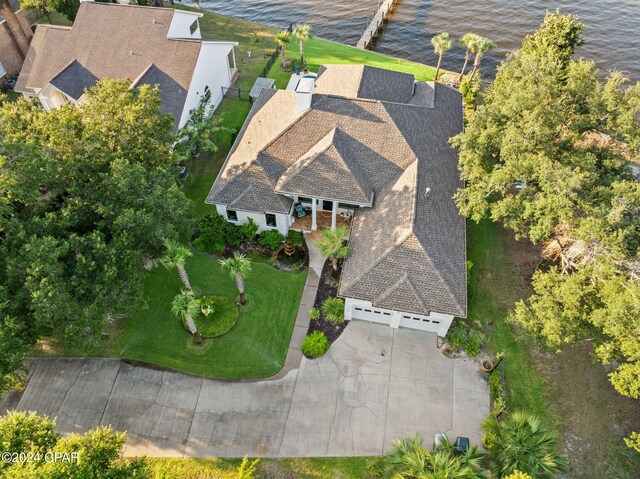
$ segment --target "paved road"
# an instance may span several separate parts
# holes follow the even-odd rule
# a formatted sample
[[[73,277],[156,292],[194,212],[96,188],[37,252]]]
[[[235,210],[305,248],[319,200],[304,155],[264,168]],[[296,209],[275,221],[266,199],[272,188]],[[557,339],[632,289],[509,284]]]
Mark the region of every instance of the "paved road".
[[[252,382],[228,382],[203,379],[181,374],[128,365],[118,360],[104,359],[33,359],[30,380],[16,407],[20,410],[33,410],[58,418],[58,429],[64,433],[85,431],[99,424],[112,424],[115,430],[128,430],[127,455],[172,456],[329,456],[382,454],[396,438],[420,432],[429,444],[435,433],[447,431],[449,436],[465,435],[478,444],[481,437],[480,421],[489,413],[488,385],[475,363],[444,358],[436,349],[436,335],[353,321],[324,357],[313,361],[303,358],[299,369],[293,369],[281,379]]]

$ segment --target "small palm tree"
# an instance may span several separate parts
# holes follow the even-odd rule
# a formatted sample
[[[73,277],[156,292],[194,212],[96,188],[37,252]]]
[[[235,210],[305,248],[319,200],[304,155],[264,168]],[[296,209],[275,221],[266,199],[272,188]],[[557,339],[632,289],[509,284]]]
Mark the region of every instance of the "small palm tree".
[[[463,77],[470,58],[472,54],[474,47],[474,42],[477,42],[480,37],[476,34],[472,33],[466,33],[460,41],[461,46],[465,47],[465,59],[459,78],[459,82],[461,82]]]
[[[192,290],[186,270],[184,266],[187,258],[191,256],[192,252],[185,246],[179,244],[179,243],[169,240],[165,240],[164,244],[165,246],[165,253],[161,261],[161,262],[168,270],[177,269],[184,286],[188,291]]]
[[[519,411],[511,414],[504,421],[500,421],[493,415],[488,417],[482,424],[484,431],[494,435],[489,451],[489,455],[492,471],[496,477],[504,477],[519,471],[527,474],[538,479],[549,479],[556,478],[567,469],[567,458],[557,451],[557,438],[554,432],[544,425],[538,417],[524,412]]]
[[[444,32],[437,35],[431,39],[432,46],[434,47],[434,50],[439,56],[435,77],[435,80],[437,80],[440,71],[441,63],[445,53],[450,50],[453,46],[453,41],[447,32]]]
[[[200,336],[193,318],[200,310],[199,306],[192,291],[182,290],[179,294],[175,296],[174,300],[172,301],[171,308],[172,313],[182,320],[192,334],[196,343],[202,343],[202,339]]]
[[[292,33],[294,37],[298,40],[300,49],[300,59],[301,63],[304,63],[304,43],[312,38],[311,33],[311,26],[307,24],[297,24]]]
[[[343,244],[346,232],[345,227],[339,227],[334,230],[327,229],[321,230],[322,239],[316,242],[316,245],[320,250],[323,257],[331,259],[333,270],[337,272],[337,268],[338,260],[346,257],[348,253],[348,247]]]
[[[242,254],[234,251],[234,257],[225,259],[219,261],[223,269],[228,269],[230,274],[231,278],[235,280],[240,296],[240,300],[241,304],[245,304],[246,302],[244,290],[245,285],[243,280],[247,278],[251,271],[251,261]]]
[[[285,66],[286,60],[286,47],[290,40],[290,35],[288,31],[284,30],[278,33],[275,38],[277,43],[281,50],[282,60],[282,68],[286,67]]]
[[[485,53],[489,52],[495,48],[495,44],[490,40],[483,37],[479,37],[472,45],[472,52],[475,54],[473,68],[470,80],[472,81],[477,71],[483,57]]]
[[[463,454],[459,454],[448,441],[435,446],[431,452],[422,446],[422,438],[417,435],[412,437],[400,439],[385,456],[382,477],[386,479],[450,478],[463,479],[486,479],[486,474],[481,466],[483,454],[473,447]]]

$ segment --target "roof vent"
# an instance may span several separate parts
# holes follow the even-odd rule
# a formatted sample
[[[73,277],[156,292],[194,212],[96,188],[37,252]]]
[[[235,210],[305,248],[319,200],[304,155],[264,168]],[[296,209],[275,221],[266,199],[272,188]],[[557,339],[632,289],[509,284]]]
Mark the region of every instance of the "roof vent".
[[[430,187],[427,187],[425,191],[425,197],[428,197],[431,190],[430,191]]]

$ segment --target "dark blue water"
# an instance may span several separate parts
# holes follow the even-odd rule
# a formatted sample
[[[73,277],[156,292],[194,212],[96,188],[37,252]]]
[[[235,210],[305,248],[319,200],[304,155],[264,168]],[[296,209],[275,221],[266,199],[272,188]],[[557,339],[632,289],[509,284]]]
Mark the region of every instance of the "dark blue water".
[[[579,55],[594,61],[604,71],[615,69],[623,71],[634,80],[640,80],[640,0],[561,0],[553,1],[530,0],[401,0],[383,33],[374,46],[375,51],[428,64],[435,64],[437,60],[430,43],[431,37],[445,30],[457,38],[470,31],[491,38],[498,47],[482,61],[487,80],[491,78],[498,62],[502,60],[506,53],[518,47],[525,35],[534,31],[542,21],[546,11],[559,8],[564,12],[578,15],[586,26],[584,35],[588,43],[579,50]],[[377,0],[279,0],[203,0],[201,6],[206,9],[283,28],[291,22],[311,23],[315,35],[354,46],[378,5]],[[458,47],[448,53],[443,61],[443,68],[458,71],[462,66],[465,51]]]

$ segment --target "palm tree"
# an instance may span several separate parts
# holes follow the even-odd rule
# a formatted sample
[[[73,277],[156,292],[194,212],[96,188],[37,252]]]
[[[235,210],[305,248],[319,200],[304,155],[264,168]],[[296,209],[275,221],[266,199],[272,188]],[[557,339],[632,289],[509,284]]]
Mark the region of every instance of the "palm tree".
[[[311,26],[307,24],[297,24],[292,33],[294,37],[298,40],[300,49],[300,60],[303,65],[304,62],[304,43],[312,38],[311,35]]]
[[[466,33],[460,41],[461,46],[463,46],[466,50],[465,55],[465,59],[459,78],[459,82],[461,82],[463,77],[474,47],[474,42],[478,41],[480,37],[476,34],[472,33]]]
[[[496,477],[504,477],[519,471],[527,474],[538,479],[549,479],[556,478],[567,469],[567,458],[557,451],[557,438],[554,432],[544,425],[538,417],[518,410],[501,422],[493,415],[486,418],[482,425],[485,432],[494,434],[489,451],[489,458],[492,471]]]
[[[10,38],[18,47],[18,54],[24,59],[28,53],[29,45],[27,38],[15,13],[9,1],[10,0],[0,0],[0,16],[4,17],[8,30],[7,30]]]
[[[322,239],[316,242],[316,245],[320,250],[323,257],[331,259],[332,265],[335,272],[337,272],[337,268],[338,260],[346,257],[348,253],[348,247],[343,244],[346,232],[344,227],[339,227],[334,230],[327,229],[321,230]]]
[[[251,271],[251,261],[242,254],[234,251],[234,257],[225,259],[219,261],[223,269],[229,269],[230,277],[235,280],[240,296],[240,300],[241,304],[246,304],[244,289],[244,279],[246,279]]]
[[[286,67],[285,66],[286,60],[286,47],[290,40],[290,35],[288,31],[284,30],[279,32],[276,36],[276,41],[281,50],[282,58],[282,68]]]
[[[478,37],[477,41],[473,42],[472,47],[472,51],[475,55],[474,61],[473,68],[470,80],[472,81],[483,57],[485,53],[489,52],[495,48],[495,44],[490,40],[486,38],[482,37]]]
[[[182,320],[192,334],[196,343],[202,343],[202,339],[199,334],[193,318],[199,311],[200,309],[192,291],[184,290],[184,289],[177,295],[176,295],[171,305],[171,309],[172,313]]]
[[[483,479],[487,477],[481,466],[483,455],[477,448],[473,447],[463,454],[458,453],[452,445],[446,440],[429,451],[422,446],[422,438],[417,435],[412,437],[400,439],[385,456],[382,474],[383,479],[417,479],[421,478],[438,479],[454,478],[459,479]]]
[[[450,50],[453,46],[453,41],[447,32],[444,32],[437,35],[430,40],[434,48],[434,50],[439,56],[435,77],[436,82],[437,81],[440,69],[441,63],[445,53]]]
[[[161,260],[161,262],[168,270],[177,269],[180,277],[185,287],[188,291],[192,290],[187,273],[184,266],[186,259],[192,255],[192,252],[185,246],[179,244],[179,243],[169,240],[165,240],[164,244],[165,246],[165,254]]]

